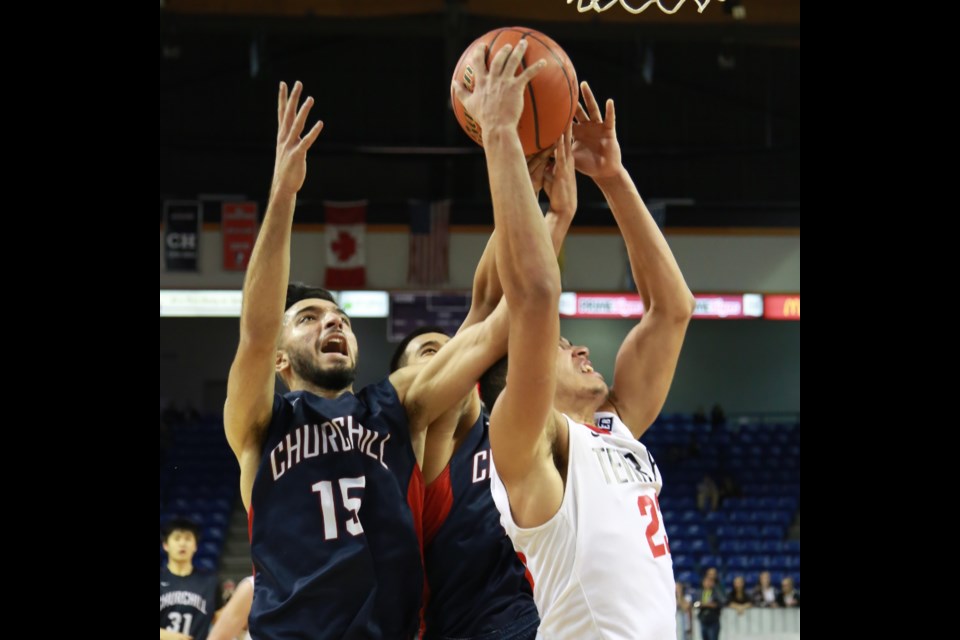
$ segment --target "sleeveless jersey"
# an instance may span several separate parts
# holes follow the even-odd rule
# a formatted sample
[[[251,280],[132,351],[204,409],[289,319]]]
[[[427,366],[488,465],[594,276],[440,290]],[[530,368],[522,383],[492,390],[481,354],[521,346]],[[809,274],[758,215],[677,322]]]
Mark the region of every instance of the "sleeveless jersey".
[[[426,609],[426,640],[449,637],[470,638],[500,630],[521,618],[530,618],[531,629],[537,626],[537,610],[533,601],[531,585],[525,576],[525,570],[502,526],[490,490],[489,462],[490,458],[489,417],[482,413],[439,477],[427,486],[424,513],[425,558],[429,597]]]
[[[275,397],[273,413],[253,490],[250,518],[251,550],[256,575],[254,599],[250,616],[250,633],[254,638],[409,639],[417,633],[423,584],[420,533],[423,490],[422,477],[410,443],[407,416],[391,383],[386,379],[355,394],[347,393],[332,401],[302,390]]]
[[[208,634],[212,618],[217,606],[218,579],[216,575],[194,570],[189,576],[178,576],[171,573],[166,565],[160,569],[160,627],[166,629],[191,636],[196,640],[204,640]]]
[[[569,447],[566,483],[560,509],[549,521],[535,528],[519,528],[512,519],[506,489],[491,464],[491,488],[505,528],[518,550],[524,553],[535,584],[534,597],[542,618],[540,633],[545,640],[560,638],[591,638],[613,640],[662,640],[676,637],[675,621],[676,607],[672,561],[657,499],[663,481],[651,455],[614,413],[603,412],[595,415],[596,426],[579,424],[568,418]]]

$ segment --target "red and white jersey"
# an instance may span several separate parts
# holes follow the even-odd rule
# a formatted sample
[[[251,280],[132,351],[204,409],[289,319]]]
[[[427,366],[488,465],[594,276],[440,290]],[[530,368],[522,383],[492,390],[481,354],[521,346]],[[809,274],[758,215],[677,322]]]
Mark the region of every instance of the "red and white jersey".
[[[507,493],[491,459],[491,488],[503,525],[518,551],[523,553],[534,581],[534,598],[541,616],[540,635],[544,640],[582,638],[613,640],[664,640],[676,638],[676,598],[671,555],[657,500],[663,482],[652,456],[614,413],[596,413],[596,425],[584,425],[567,418],[569,433],[568,471],[560,510],[547,522],[535,528],[519,528],[512,519]]]

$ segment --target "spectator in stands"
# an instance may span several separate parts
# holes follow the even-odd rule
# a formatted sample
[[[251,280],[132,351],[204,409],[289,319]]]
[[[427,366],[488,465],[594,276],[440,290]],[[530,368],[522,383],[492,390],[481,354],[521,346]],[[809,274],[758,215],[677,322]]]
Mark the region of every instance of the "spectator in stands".
[[[718,569],[714,566],[710,566],[705,570],[704,575],[710,577],[713,581],[720,600],[726,602],[726,594],[720,578]]]
[[[764,571],[759,576],[759,582],[752,591],[753,606],[769,608],[774,608],[778,607],[778,599],[779,595],[777,589],[772,585],[769,571]]]
[[[741,574],[734,577],[732,592],[727,600],[727,606],[735,610],[740,614],[752,607],[752,598],[747,592],[745,584],[745,579]]]
[[[716,483],[709,474],[705,474],[702,481],[697,485],[697,505],[699,510],[705,511],[708,507],[710,511],[716,511],[718,507],[720,494]]]
[[[688,593],[685,585],[681,582],[676,582],[676,591],[677,611],[679,615],[680,624],[678,624],[681,637],[685,640],[692,640],[692,594]]]
[[[742,496],[742,492],[736,481],[730,473],[725,473],[721,479],[719,491],[720,501],[722,503],[730,498],[738,498]]]
[[[725,413],[719,402],[711,408],[711,425],[715,428],[725,425],[726,421]]]
[[[800,593],[794,587],[794,583],[791,577],[783,577],[781,584],[781,591],[777,596],[777,602],[780,607],[800,607]]]
[[[224,603],[227,603],[233,595],[235,591],[237,586],[235,581],[231,579],[225,579],[221,584],[221,589],[222,599]]]
[[[218,612],[218,616],[207,640],[236,640],[247,639],[251,636],[247,633],[248,620],[254,592],[254,576],[247,576],[236,586],[232,599]]]
[[[693,415],[693,424],[700,425],[707,424],[708,421],[705,409],[702,405],[699,405]]]
[[[704,576],[700,593],[693,605],[697,610],[701,628],[701,636],[703,640],[719,640],[721,609],[723,605],[722,594],[716,587],[715,568],[713,574],[709,570]]]

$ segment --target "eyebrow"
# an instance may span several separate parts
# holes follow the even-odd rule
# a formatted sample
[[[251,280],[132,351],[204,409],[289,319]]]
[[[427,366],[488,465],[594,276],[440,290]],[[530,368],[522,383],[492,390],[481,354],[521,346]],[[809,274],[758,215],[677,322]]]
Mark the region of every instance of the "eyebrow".
[[[423,349],[431,346],[437,349],[441,348],[442,346],[440,342],[436,340],[431,340],[424,343],[419,347],[418,352],[423,350]]]
[[[301,309],[296,313],[294,317],[299,317],[301,314],[309,312],[319,313],[323,313],[326,311],[323,307],[316,305],[311,305]],[[335,310],[338,314],[349,322],[351,320],[348,314],[341,308],[337,307]]]

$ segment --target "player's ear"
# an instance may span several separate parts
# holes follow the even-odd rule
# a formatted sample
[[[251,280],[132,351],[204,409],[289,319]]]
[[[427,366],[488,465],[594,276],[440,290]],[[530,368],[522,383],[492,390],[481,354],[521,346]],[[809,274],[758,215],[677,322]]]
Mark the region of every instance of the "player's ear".
[[[278,375],[283,371],[289,367],[289,358],[285,350],[279,349],[276,352],[275,366],[275,370]]]

